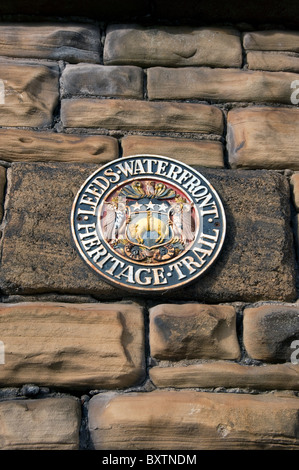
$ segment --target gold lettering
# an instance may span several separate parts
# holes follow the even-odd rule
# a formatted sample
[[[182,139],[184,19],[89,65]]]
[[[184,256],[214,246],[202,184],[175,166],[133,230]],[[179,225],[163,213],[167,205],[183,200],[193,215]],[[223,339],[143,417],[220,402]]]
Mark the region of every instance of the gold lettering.
[[[166,176],[165,171],[165,167],[169,166],[168,165],[168,162],[162,161],[160,161],[162,160],[158,161],[157,167],[156,174],[158,174],[162,176]]]
[[[120,180],[120,176],[116,173],[110,168],[109,168],[104,171],[104,175],[110,177],[108,178],[113,178],[114,176],[114,179],[111,179],[111,183],[115,183],[119,181]]]
[[[204,216],[210,214],[215,214],[215,217],[213,218],[219,218],[218,210],[215,203],[212,205],[212,209],[207,210],[205,211],[201,209],[201,215]]]
[[[122,277],[128,278],[127,279],[129,283],[135,284],[134,277],[134,275],[133,266],[128,265],[125,269],[123,269],[118,275],[114,276],[119,279]]]
[[[169,171],[167,175],[167,178],[174,178],[172,179],[177,180],[179,174],[182,172],[182,168],[179,166],[171,162]]]
[[[154,283],[152,284],[156,285],[163,284],[167,284],[167,280],[168,279],[164,278],[164,268],[158,267],[160,268],[153,268]]]
[[[112,266],[105,272],[108,274],[113,275],[113,274],[115,270],[118,266],[124,267],[125,264],[121,261],[113,257],[111,261],[113,262]]]
[[[138,174],[144,174],[145,172],[145,171],[142,164],[141,159],[140,161],[139,159],[135,161],[135,172],[133,173]]]
[[[191,274],[193,274],[198,269],[202,266],[192,258],[194,257],[188,256],[186,256],[186,257],[182,259],[182,263],[186,266],[190,273]],[[195,266],[195,268],[193,267],[191,266]]]
[[[144,281],[141,281],[141,273],[143,272],[150,273],[150,269],[148,268],[141,268],[137,270],[135,274],[135,279],[138,284],[145,285],[149,285],[151,282],[151,277],[147,276],[144,277]]]
[[[179,267],[179,266],[181,267],[182,266],[182,262],[181,261],[174,263],[175,264],[169,266],[169,268],[171,272],[172,272],[174,268],[178,276],[179,281],[180,280],[186,277],[186,275],[184,275]]]
[[[89,236],[93,233],[91,232],[95,232],[95,223],[91,224],[78,224],[78,231],[84,229],[85,232],[83,233],[79,233],[79,237],[81,240],[88,236]],[[90,230],[91,229],[93,230]]]

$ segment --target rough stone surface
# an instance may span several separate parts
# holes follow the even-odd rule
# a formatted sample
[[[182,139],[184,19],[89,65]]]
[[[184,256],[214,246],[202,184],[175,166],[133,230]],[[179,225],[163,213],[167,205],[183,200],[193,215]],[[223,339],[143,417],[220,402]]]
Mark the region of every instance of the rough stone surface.
[[[296,211],[299,212],[299,173],[295,173],[291,176],[290,183],[292,191],[292,196]]]
[[[299,308],[285,305],[267,305],[254,308],[246,308],[244,311],[243,330],[243,339],[245,348],[250,357],[268,362],[289,362],[294,349],[292,346],[293,341],[299,340]]]
[[[150,154],[163,155],[183,162],[192,166],[198,166],[218,168],[224,168],[223,145],[220,141],[177,139],[179,138],[136,136],[134,136],[127,136],[122,139],[121,143],[123,151],[123,156],[127,156],[139,154]]]
[[[150,343],[151,355],[157,359],[166,360],[175,360],[208,358],[215,359],[238,359],[241,353],[236,334],[236,316],[235,309],[230,306],[207,305],[190,303],[192,304],[164,304],[156,306],[150,310]]]
[[[248,68],[254,70],[279,71],[295,72],[298,73],[299,69],[299,58],[298,54],[285,52],[276,52],[254,51],[248,51],[247,54],[247,58]]]
[[[2,259],[4,290],[11,293],[43,293],[52,292],[77,294],[82,293],[101,293],[101,298],[111,300],[115,291],[111,286],[101,281],[83,262],[77,252],[71,239],[70,224],[70,216],[72,204],[76,194],[87,177],[98,169],[98,165],[90,164],[85,165],[65,163],[40,164],[28,163],[13,163],[12,167],[8,169],[9,179],[7,196],[8,200],[7,218],[5,242],[2,247]]]
[[[65,127],[83,127],[113,129],[131,131],[156,131],[189,132],[215,134],[222,135],[223,129],[223,116],[221,110],[215,107],[204,104],[191,103],[159,102],[149,102],[133,100],[77,99],[70,100],[64,99],[62,102],[62,122]]]
[[[104,61],[105,65],[114,64],[131,64],[143,66],[163,65],[168,66],[205,65],[217,67],[240,67],[242,63],[242,54],[239,34],[235,29],[178,27],[169,26],[153,27],[147,27],[132,25],[108,25],[104,51]]]
[[[82,61],[91,62],[99,62],[100,58],[100,34],[99,30],[96,26],[84,24],[59,23],[55,24],[48,23],[26,24],[9,23],[0,25],[0,55],[9,57],[32,58],[42,59],[63,60],[73,63]]]
[[[220,387],[231,388],[238,388],[260,390],[299,390],[299,383],[298,379],[299,369],[299,364],[295,365],[290,363],[278,364],[269,364],[262,366],[252,366],[242,365],[225,361],[219,361],[215,362],[206,362],[194,365],[170,367],[154,367],[150,369],[150,378],[154,385],[158,387],[191,388],[216,388]]]
[[[55,65],[48,65],[48,63],[26,62],[0,59],[0,73],[1,83],[4,88],[4,100],[1,98],[0,110],[0,126],[7,126],[40,127],[51,126],[53,119],[53,113],[58,103],[59,94],[58,89],[59,68]]]
[[[0,444],[1,450],[79,450],[80,407],[79,402],[75,397],[62,397],[60,398],[52,398],[23,400],[23,399],[4,401],[0,402]]]
[[[225,301],[247,300],[254,301],[264,299],[278,300],[283,297],[285,301],[293,301],[297,298],[294,288],[294,258],[293,237],[290,228],[289,193],[288,180],[275,172],[263,171],[232,171],[202,169],[201,171],[217,190],[223,202],[227,220],[227,230],[225,242],[221,253],[217,261],[210,271],[194,285],[196,299],[217,303]]]
[[[299,449],[298,414],[299,402],[297,397],[280,397],[269,394],[256,395],[183,391],[155,391],[150,393],[130,393],[122,396],[115,393],[98,395],[92,398],[89,404],[89,423],[92,443],[95,449],[104,450],[116,449],[177,450],[251,449]]]
[[[93,64],[79,64],[77,65],[67,65],[62,75],[62,96],[76,96],[80,95],[87,96],[96,96],[120,98],[128,98],[143,99],[143,72],[141,68],[133,66],[105,66]]]
[[[25,302],[14,304],[3,304],[0,308],[0,320],[1,340],[4,344],[5,352],[5,364],[0,366],[0,381],[2,386],[19,386],[25,383],[33,383],[40,386],[58,387],[66,389],[119,388],[135,385],[143,379],[144,371],[144,322],[142,310],[137,304],[123,303],[85,303],[81,304],[46,302]]]
[[[11,162],[20,161],[31,161],[35,162],[50,161],[101,163],[109,161],[119,157],[117,140],[109,136],[99,135],[73,134],[71,135],[49,131],[42,132],[25,129],[8,129],[2,128],[0,131],[0,160]]]
[[[197,99],[224,102],[265,102],[290,104],[291,84],[294,80],[298,80],[298,75],[286,72],[270,72],[243,70],[227,69],[217,69],[202,67],[198,68],[194,67],[189,67],[176,69],[163,67],[153,67],[148,70],[148,93],[149,99]]]
[[[299,170],[299,165],[298,147],[299,143],[299,109],[293,108],[252,107],[231,110],[228,114],[228,128],[227,143],[229,162],[232,168],[249,168],[286,169]]]
[[[75,195],[87,178],[98,169],[98,165],[86,164],[54,163],[48,164],[14,163],[8,170],[8,188],[1,261],[0,280],[1,291],[5,295],[44,294],[49,293],[94,295],[101,299],[119,299],[130,294],[104,282],[88,267],[78,254],[71,238],[69,223],[71,209]],[[200,170],[216,189],[224,204],[227,222],[227,234],[221,254],[209,271],[195,284],[163,295],[163,299],[195,300],[212,303],[227,302],[242,300],[248,301],[269,300],[294,301],[296,297],[293,242],[290,226],[289,195],[289,186],[286,178],[276,172],[256,171],[239,171],[214,170],[205,168]]]
[[[243,42],[245,49],[252,50],[275,51],[288,51],[299,52],[299,33],[296,31],[288,31],[270,30],[265,31],[255,31],[244,34]]]

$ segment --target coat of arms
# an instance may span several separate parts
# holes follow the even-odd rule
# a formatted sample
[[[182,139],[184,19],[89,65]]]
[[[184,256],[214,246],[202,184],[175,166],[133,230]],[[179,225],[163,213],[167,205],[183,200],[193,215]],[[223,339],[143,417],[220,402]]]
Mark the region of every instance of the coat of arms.
[[[183,252],[193,240],[195,227],[193,204],[184,197],[172,187],[158,180],[139,180],[123,186],[120,190],[116,191],[104,205],[104,209],[101,215],[101,224],[103,236],[117,253],[130,259],[144,263],[157,263],[174,258]]]
[[[205,272],[216,259],[223,245],[226,227],[225,215],[220,198],[210,183],[194,169],[180,162],[166,157],[153,155],[137,155],[130,157],[120,158],[103,166],[87,179],[77,194],[72,208],[71,223],[73,238],[79,252],[87,264],[104,279],[119,287],[145,292],[150,291],[159,292],[179,287],[195,280]]]

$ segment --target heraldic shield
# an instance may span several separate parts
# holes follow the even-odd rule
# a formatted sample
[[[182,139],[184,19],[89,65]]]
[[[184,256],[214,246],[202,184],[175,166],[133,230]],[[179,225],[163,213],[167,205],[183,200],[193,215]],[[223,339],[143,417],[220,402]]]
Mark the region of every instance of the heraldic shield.
[[[100,223],[103,237],[120,256],[145,264],[154,264],[175,258],[186,250],[195,237],[195,225],[198,230],[198,224],[195,223],[195,215],[192,201],[188,200],[178,189],[167,183],[155,179],[147,180],[139,180],[125,185],[112,193],[105,202],[100,217]]]

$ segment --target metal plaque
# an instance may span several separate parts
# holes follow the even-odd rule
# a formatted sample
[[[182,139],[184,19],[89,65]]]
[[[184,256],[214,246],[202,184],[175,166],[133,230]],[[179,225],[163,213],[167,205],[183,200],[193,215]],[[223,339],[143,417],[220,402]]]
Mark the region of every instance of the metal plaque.
[[[184,163],[163,156],[149,155],[135,155],[116,160],[103,166],[88,178],[79,191],[73,204],[71,216],[71,224],[72,234],[79,253],[87,264],[105,280],[117,286],[135,291],[165,291],[183,286],[199,278],[215,261],[223,245],[226,228],[226,220],[222,203],[215,190],[205,177]]]

